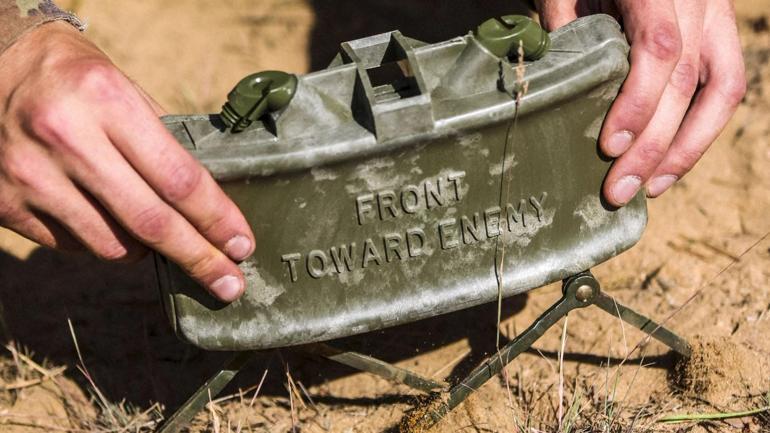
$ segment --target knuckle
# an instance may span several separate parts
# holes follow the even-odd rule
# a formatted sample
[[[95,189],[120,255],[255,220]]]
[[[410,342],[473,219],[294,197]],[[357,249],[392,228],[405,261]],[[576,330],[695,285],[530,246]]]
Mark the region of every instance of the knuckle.
[[[705,149],[681,149],[674,153],[671,163],[670,163],[675,174],[682,175],[688,172],[697,162],[702,156]]]
[[[70,123],[67,117],[68,109],[61,102],[44,98],[31,106],[24,125],[33,136],[38,138],[43,142],[49,144],[62,144],[68,141],[66,138]]]
[[[665,154],[665,147],[656,142],[651,142],[646,145],[640,148],[638,155],[639,160],[644,166],[651,169],[655,167],[663,158]]]
[[[163,241],[167,237],[170,230],[172,214],[162,206],[156,205],[145,209],[137,213],[133,220],[132,228],[136,236],[148,243],[154,244]]]
[[[698,68],[696,68],[692,62],[680,62],[673,71],[669,83],[682,95],[689,98],[695,93],[699,79]]]
[[[208,281],[212,280],[214,275],[218,275],[216,272],[217,260],[215,254],[200,254],[181,264],[192,277],[201,281]]]
[[[222,232],[227,230],[233,224],[228,224],[228,222],[232,221],[229,214],[225,211],[226,207],[218,207],[216,212],[208,212],[211,214],[202,219],[199,226],[201,233],[208,237],[213,235],[222,234]]]
[[[680,33],[678,27],[672,22],[663,22],[645,29],[641,32],[641,44],[644,49],[658,59],[663,61],[672,63],[677,61],[681,53],[682,43]]]
[[[0,200],[0,223],[7,225],[20,225],[32,217],[29,213],[24,212],[22,208],[15,203],[5,203]]]
[[[644,127],[654,113],[655,107],[655,103],[642,97],[636,97],[628,95],[631,97],[624,98],[622,108],[618,109],[619,116],[618,119],[624,125],[624,129],[629,130],[637,136],[641,133]]]
[[[737,106],[743,99],[747,90],[747,85],[744,73],[732,79],[723,80],[718,88],[721,95],[725,100],[726,103],[733,107]]]
[[[112,64],[105,60],[99,59],[79,63],[74,69],[73,76],[74,85],[79,92],[98,100],[111,100],[117,98],[123,86],[124,77]]]
[[[43,173],[39,156],[33,152],[28,151],[22,148],[17,148],[12,151],[6,151],[3,160],[3,168],[5,176],[13,183],[23,188],[28,188],[34,190],[39,186],[42,178],[39,174]]]
[[[169,179],[168,183],[163,190],[164,197],[167,201],[174,202],[182,201],[190,197],[197,188],[202,178],[203,173],[201,167],[195,163],[185,161],[178,164],[169,170],[169,175],[165,178]]]

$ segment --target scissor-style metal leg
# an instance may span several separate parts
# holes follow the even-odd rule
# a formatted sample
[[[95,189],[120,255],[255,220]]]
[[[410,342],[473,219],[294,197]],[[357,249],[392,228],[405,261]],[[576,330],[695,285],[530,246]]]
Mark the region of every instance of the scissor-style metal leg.
[[[499,373],[508,364],[520,354],[530,348],[544,333],[572,310],[585,307],[591,304],[594,297],[599,291],[599,284],[588,272],[566,279],[563,286],[563,297],[542,314],[532,325],[505,345],[497,354],[491,356],[464,379],[450,389],[446,396],[436,396],[442,401],[438,401],[425,411],[419,419],[413,420],[409,423],[409,429],[415,431],[429,428],[437,422],[490,379]]]
[[[564,280],[563,287],[563,297],[538,318],[532,325],[507,344],[496,354],[490,357],[459,383],[451,388],[446,395],[434,394],[435,398],[426,410],[421,412],[419,417],[402,424],[402,431],[422,431],[432,426],[500,371],[521,353],[527,350],[551,327],[573,310],[595,304],[606,312],[617,317],[657,339],[675,351],[685,356],[690,356],[690,346],[685,340],[648,318],[618,303],[611,297],[601,292],[600,285],[590,272],[586,271]]]
[[[600,292],[594,301],[594,304],[606,312],[641,330],[683,356],[687,357],[691,357],[691,348],[687,341],[666,328],[645,316],[619,303],[613,298],[605,294]]]
[[[322,357],[358,370],[370,373],[411,387],[427,393],[447,389],[445,383],[426,378],[409,370],[401,368],[381,360],[355,352],[346,351],[335,348],[327,344],[318,343],[304,346],[300,350]],[[204,409],[209,400],[215,398],[257,352],[238,352],[216,373],[205,383],[158,429],[158,433],[175,433],[188,426],[190,422],[200,411]]]
[[[357,352],[345,351],[338,349],[323,343],[317,343],[302,347],[306,352],[322,356],[328,359],[355,369],[373,374],[398,383],[404,384],[418,390],[428,393],[446,389],[448,385],[443,382],[433,380],[420,375],[411,371],[386,362]]]
[[[176,412],[163,423],[157,431],[159,433],[175,433],[188,426],[191,420],[205,407],[209,400],[215,398],[233,379],[242,368],[254,357],[257,352],[250,351],[248,352],[239,352],[226,362],[224,366],[201,386]]]

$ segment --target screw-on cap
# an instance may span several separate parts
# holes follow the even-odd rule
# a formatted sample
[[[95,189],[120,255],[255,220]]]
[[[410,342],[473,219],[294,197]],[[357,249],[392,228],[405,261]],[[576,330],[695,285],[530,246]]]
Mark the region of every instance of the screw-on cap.
[[[221,119],[232,132],[240,132],[267,112],[273,112],[288,106],[296,90],[297,82],[297,76],[279,71],[262,71],[248,76],[241,80],[229,94],[220,114]]]
[[[520,15],[507,15],[499,18],[491,18],[478,26],[474,34],[478,42],[498,57],[516,56],[520,43],[523,49],[525,60],[538,60],[546,54],[550,46],[550,39],[548,33],[541,28],[535,21],[528,17]]]

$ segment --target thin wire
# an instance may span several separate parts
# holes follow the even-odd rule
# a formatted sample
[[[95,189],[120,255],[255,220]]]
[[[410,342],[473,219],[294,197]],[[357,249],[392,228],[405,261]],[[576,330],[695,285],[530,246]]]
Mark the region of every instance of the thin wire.
[[[511,96],[514,97],[515,103],[514,117],[508,126],[501,164],[501,169],[500,192],[498,202],[498,206],[502,209],[504,203],[507,203],[510,198],[511,173],[509,173],[511,167],[506,167],[506,162],[508,158],[509,149],[514,147],[515,133],[521,99],[527,90],[527,86],[523,79],[525,69],[523,47],[520,40],[518,52],[518,63],[515,69],[516,73],[516,82]],[[496,239],[495,250],[495,269],[498,293],[497,306],[497,318],[495,331],[496,335],[496,349],[499,353],[500,347],[500,333],[499,328],[501,320],[502,302],[502,295],[504,284],[503,277],[504,273],[505,253],[505,243],[502,239],[504,235],[502,231]],[[503,71],[501,62],[501,68],[500,79],[503,80]]]

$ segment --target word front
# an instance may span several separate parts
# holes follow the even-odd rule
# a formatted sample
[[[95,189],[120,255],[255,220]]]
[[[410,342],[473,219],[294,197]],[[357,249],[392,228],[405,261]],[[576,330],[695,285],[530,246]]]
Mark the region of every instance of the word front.
[[[356,198],[356,211],[359,225],[363,225],[368,222],[377,219],[381,221],[445,206],[451,203],[456,203],[462,201],[462,180],[465,176],[465,171],[450,173],[446,176],[424,180],[420,185],[406,185],[398,192],[388,189],[361,195]]]

